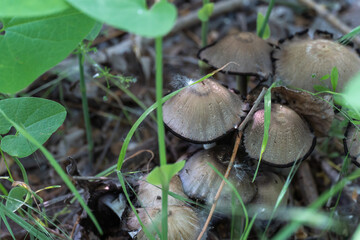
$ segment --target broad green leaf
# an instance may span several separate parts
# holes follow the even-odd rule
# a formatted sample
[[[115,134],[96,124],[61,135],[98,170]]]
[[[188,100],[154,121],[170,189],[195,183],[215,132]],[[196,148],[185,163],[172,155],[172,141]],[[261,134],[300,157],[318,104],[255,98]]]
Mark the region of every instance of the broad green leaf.
[[[208,21],[213,12],[214,7],[214,3],[208,3],[204,4],[202,8],[198,11],[198,18],[202,21]]]
[[[56,102],[44,99],[38,98],[22,97],[24,98],[14,98],[2,100],[0,102],[0,108],[8,117],[21,126],[40,143],[43,144],[61,125],[65,119],[66,115],[65,108]],[[21,134],[14,135],[8,135],[2,138],[0,147],[4,151],[8,153],[9,155],[19,157],[25,157],[31,154],[38,149],[36,146],[31,143]],[[1,114],[0,117],[0,134],[6,134],[12,126]]]
[[[352,77],[345,87],[344,92],[344,97],[348,104],[354,108],[358,111],[360,111],[360,72],[359,72],[353,77]]]
[[[15,187],[10,190],[6,203],[6,207],[11,211],[14,212],[16,211],[25,204],[25,199],[28,193],[28,192],[25,188],[21,187]]]
[[[102,28],[103,24],[104,23],[98,22],[96,22],[94,26],[90,32],[86,37],[85,39],[91,41],[95,40],[95,39],[99,34]]]
[[[185,160],[172,164],[168,164],[154,168],[147,177],[147,181],[152,184],[155,185],[168,185],[172,177],[177,173],[183,168],[185,164]]]
[[[336,92],[336,88],[338,83],[338,69],[335,67],[334,67],[331,72],[331,84],[334,92]]]
[[[15,93],[25,88],[39,76],[65,58],[74,50],[82,39],[90,32],[94,25],[95,21],[73,9],[57,14],[44,17],[32,18],[17,18],[7,19],[3,21],[5,34],[0,36],[0,47],[1,51],[0,66],[0,92],[7,93]]]
[[[265,19],[265,18],[259,11],[258,13],[256,25],[257,34],[259,37],[261,29],[261,28],[264,23]],[[266,25],[265,30],[262,37],[263,39],[267,39],[269,38],[271,33],[270,32],[270,28],[267,22]]]
[[[70,7],[64,0],[0,0],[0,17],[28,17],[41,16],[53,14],[64,10]]]
[[[106,0],[108,1],[100,0],[66,0],[76,8],[99,21],[104,22],[117,28],[146,37],[155,37],[162,36],[168,33],[174,25],[177,15],[175,6],[165,1],[156,2],[150,9],[147,9],[146,2],[145,0]]]

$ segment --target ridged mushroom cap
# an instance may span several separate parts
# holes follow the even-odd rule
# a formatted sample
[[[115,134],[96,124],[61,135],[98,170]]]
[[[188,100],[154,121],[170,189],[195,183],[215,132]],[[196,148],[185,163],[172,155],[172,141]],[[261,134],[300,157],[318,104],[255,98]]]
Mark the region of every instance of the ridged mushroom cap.
[[[230,161],[230,153],[229,149],[223,146],[217,146],[208,150],[202,150],[196,153],[187,160],[184,168],[180,171],[179,175],[183,184],[185,194],[196,199],[204,200],[206,204],[211,205],[220,185],[222,178],[210,167],[208,163],[212,164],[221,174],[225,174],[227,166],[222,163]],[[248,203],[255,195],[256,191],[256,187],[252,182],[246,171],[242,169],[235,169],[233,168],[230,173],[228,180],[236,187],[244,203]],[[231,212],[231,200],[233,192],[231,188],[226,184],[222,191],[221,196],[217,204],[217,210],[226,214]]]
[[[234,62],[238,64],[230,64],[221,71],[232,74],[243,75],[251,75],[258,76],[262,78],[267,78],[272,72],[272,66],[271,55],[272,47],[264,40],[253,33],[249,32],[241,32],[239,33],[231,34],[227,36],[215,43],[205,47],[199,51],[198,58],[204,61],[215,68],[220,68],[230,62]]]
[[[322,81],[329,89],[332,89],[330,80],[320,81],[319,79],[326,75],[331,73],[333,67],[337,67],[339,75],[336,91],[342,91],[345,84],[352,76],[360,70],[360,59],[357,53],[349,47],[340,44],[329,39],[321,39],[319,38],[325,35],[320,32],[315,32],[315,40],[308,38],[307,32],[303,32],[292,37],[284,41],[279,45],[280,49],[273,50],[273,58],[276,60],[275,65],[275,78],[282,80],[285,84],[296,88],[300,88],[309,91],[314,92],[313,85],[322,85]]]
[[[277,104],[272,104],[270,125],[269,130],[269,135],[267,145],[262,160],[271,165],[282,167],[288,167],[292,165],[295,160],[303,160],[311,153],[314,147],[316,140],[314,135],[311,131],[308,124],[293,110],[283,105]],[[257,159],[259,158],[264,132],[264,110],[262,109],[255,112],[253,118],[247,125],[244,132],[244,143],[246,150],[250,157]]]
[[[360,133],[356,127],[351,123],[350,122],[346,132],[344,142],[345,153],[348,154],[348,152],[350,156],[353,160],[353,163],[359,167],[360,167]],[[357,125],[357,127],[360,127],[360,125]]]
[[[169,206],[168,211],[168,239],[178,240],[182,240],[189,239],[189,240],[196,239],[199,234],[201,229],[200,220],[198,216],[194,210],[190,207],[184,206]],[[161,232],[161,208],[138,208],[137,211],[141,220],[151,233],[156,234],[155,229],[156,228]],[[130,230],[137,230],[141,228],[141,227],[134,213],[132,211],[129,215],[127,222],[127,225]],[[137,235],[137,239],[147,239],[145,234],[142,229]],[[159,239],[157,235],[155,239]]]
[[[258,191],[255,197],[250,204],[252,205],[251,210],[251,216],[257,212],[258,214],[256,218],[259,219],[266,220],[270,219],[271,215],[276,203],[282,189],[285,183],[284,179],[276,174],[271,172],[264,172],[256,177],[255,183],[258,187]],[[280,203],[279,208],[288,206],[287,205],[289,194],[287,190]],[[276,217],[276,215],[273,216]]]
[[[137,195],[138,200],[142,207],[151,208],[160,208],[162,205],[162,192],[161,187],[158,187],[151,184],[146,181],[145,180],[145,176],[143,179],[139,181],[138,196]],[[182,188],[182,183],[177,175],[175,175],[171,180],[169,184],[169,191],[185,198],[187,198],[187,197],[184,193],[183,186]],[[185,205],[185,202],[175,198],[169,195],[168,198],[168,205],[177,205],[182,206],[180,205]]]
[[[167,127],[176,135],[188,141],[198,143],[207,143],[212,142],[222,137],[228,133],[234,130],[241,121],[241,117],[244,115],[243,108],[244,105],[240,97],[220,84],[207,78],[206,80],[186,88],[164,103],[163,108],[163,120]]]

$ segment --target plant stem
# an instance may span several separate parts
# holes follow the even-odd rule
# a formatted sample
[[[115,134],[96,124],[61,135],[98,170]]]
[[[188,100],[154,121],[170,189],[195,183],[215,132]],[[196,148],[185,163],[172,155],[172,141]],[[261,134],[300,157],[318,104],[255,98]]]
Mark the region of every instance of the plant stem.
[[[84,60],[84,56],[82,52],[81,51],[78,55],[79,62],[80,82],[80,87],[82,99],[82,105],[85,124],[87,141],[88,145],[89,159],[89,163],[92,164],[93,162],[93,153],[94,145],[92,135],[91,125],[90,120],[88,104],[87,100],[86,89],[84,74],[84,70],[83,66]]]
[[[269,19],[270,14],[275,3],[275,0],[271,0],[265,16],[265,19],[262,25],[259,33],[259,37],[262,38],[264,34],[266,27],[267,24]]]
[[[242,76],[236,75],[236,79],[237,85],[238,90],[239,90],[242,97],[246,97],[247,95],[247,86],[248,78],[244,76]]]
[[[201,28],[201,37],[202,43],[201,47],[205,47],[207,44],[207,39],[208,25],[208,21],[202,21]],[[204,6],[209,3],[209,0],[203,0],[203,6]]]
[[[159,152],[160,162],[160,166],[166,166],[166,158],[165,137],[165,131],[163,121],[162,103],[161,105],[162,98],[163,84],[162,74],[163,70],[162,55],[162,38],[158,36],[155,40],[156,60],[156,101],[158,105],[157,110],[157,115],[158,137]],[[167,232],[168,228],[167,223],[167,218],[168,214],[167,212],[168,186],[163,184],[162,187],[162,233],[163,239],[167,239]]]

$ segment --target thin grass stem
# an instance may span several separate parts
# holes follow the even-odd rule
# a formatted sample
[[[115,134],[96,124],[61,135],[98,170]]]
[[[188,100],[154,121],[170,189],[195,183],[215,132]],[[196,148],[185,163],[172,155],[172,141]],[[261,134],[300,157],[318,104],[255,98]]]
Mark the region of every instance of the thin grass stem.
[[[271,0],[268,7],[265,17],[264,21],[260,29],[259,33],[259,37],[262,38],[264,34],[270,15],[275,3],[275,0]]]

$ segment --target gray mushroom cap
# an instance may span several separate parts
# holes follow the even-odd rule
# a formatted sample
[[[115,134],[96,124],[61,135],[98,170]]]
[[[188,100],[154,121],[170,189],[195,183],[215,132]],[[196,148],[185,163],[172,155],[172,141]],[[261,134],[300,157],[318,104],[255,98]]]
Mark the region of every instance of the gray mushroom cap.
[[[164,103],[163,108],[163,120],[167,127],[176,135],[189,141],[197,143],[207,143],[212,142],[222,137],[228,133],[234,130],[241,121],[241,118],[244,114],[243,109],[244,105],[240,97],[220,84],[207,78],[206,80],[186,88]]]
[[[303,89],[309,91],[314,92],[314,85],[321,85],[323,84],[330,89],[332,89],[331,82],[330,80],[320,81],[320,78],[331,73],[333,67],[337,67],[339,75],[336,91],[342,91],[345,84],[352,76],[360,70],[360,59],[356,52],[349,47],[340,44],[329,39],[319,39],[319,34],[315,34],[315,40],[311,39],[306,35],[302,33],[296,35],[292,38],[285,41],[279,45],[280,49],[273,50],[273,58],[276,60],[275,65],[275,78],[279,79],[289,86]]]
[[[222,178],[210,167],[209,163],[213,165],[224,176],[227,166],[222,163],[230,160],[229,149],[222,146],[217,146],[208,150],[203,150],[196,153],[187,160],[185,166],[179,174],[182,182],[185,194],[196,199],[204,200],[206,204],[211,205],[220,185]],[[248,203],[255,196],[256,190],[256,186],[252,183],[250,178],[246,171],[238,168],[236,169],[233,168],[230,173],[228,180],[235,186],[241,197],[244,203]],[[231,203],[233,191],[227,184],[222,191],[221,196],[217,204],[217,210],[226,214],[231,212]]]
[[[277,104],[272,104],[271,117],[268,140],[266,148],[264,152],[262,161],[264,161],[271,165],[286,167],[291,166],[294,161],[299,159],[301,160],[306,158],[312,151],[315,144],[315,136],[311,131],[308,124],[293,110],[283,105]],[[262,109],[255,112],[252,120],[247,125],[244,132],[244,143],[246,151],[251,158],[259,159],[261,148],[264,132],[264,110]]]
[[[353,162],[359,167],[360,167],[360,133],[358,129],[360,126],[358,124],[356,128],[353,124],[349,123],[350,124],[347,129],[345,136],[344,142],[344,146],[346,154],[349,153],[349,155],[353,158]]]
[[[279,196],[285,183],[284,179],[276,174],[271,172],[264,172],[256,177],[255,183],[258,187],[258,191],[255,197],[251,202],[250,209],[250,215],[253,215],[258,212],[257,219],[266,220],[270,219],[271,216]],[[279,208],[283,208],[287,206],[289,195],[288,191],[286,191],[279,205]],[[272,217],[276,217],[276,213],[275,215]]]
[[[272,72],[272,66],[271,55],[272,47],[264,40],[260,38],[255,34],[250,32],[239,32],[241,33],[230,34],[217,42],[206,47],[200,50],[197,57],[215,68],[220,68],[230,62],[234,62],[238,64],[230,64],[221,71],[239,75],[254,75],[263,78],[267,78]]]

